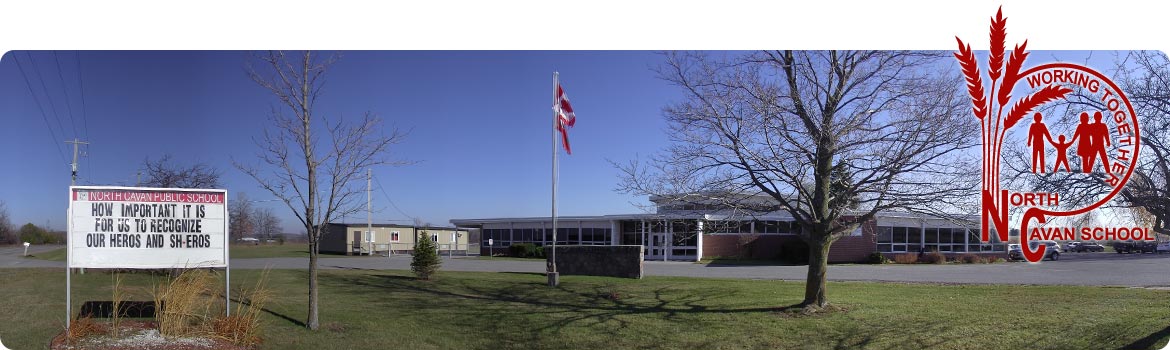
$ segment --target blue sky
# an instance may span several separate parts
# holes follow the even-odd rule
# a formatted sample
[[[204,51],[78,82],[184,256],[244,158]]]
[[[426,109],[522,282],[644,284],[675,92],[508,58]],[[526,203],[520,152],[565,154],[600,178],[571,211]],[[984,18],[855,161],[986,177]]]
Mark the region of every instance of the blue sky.
[[[405,142],[391,149],[394,156],[418,162],[410,166],[374,168],[374,174],[403,213],[443,226],[452,218],[549,215],[551,72],[557,70],[580,119],[569,135],[575,154],[561,157],[559,211],[566,216],[640,212],[632,203],[646,200],[614,192],[618,173],[606,160],[624,161],[659,150],[666,143],[660,109],[681,94],[655,76],[651,68],[659,63],[659,55],[643,51],[558,52],[550,51],[353,51],[342,53],[342,58],[328,74],[325,93],[317,108],[319,115],[358,117],[367,110],[380,115],[388,125],[411,131]],[[222,185],[232,193],[245,192],[254,200],[275,198],[231,165],[231,158],[252,163],[258,150],[253,141],[266,126],[275,98],[247,78],[244,67],[249,53],[237,51],[32,51],[12,51],[0,60],[0,144],[5,171],[0,171],[0,195],[16,224],[31,222],[63,229],[72,148],[62,141],[75,137],[90,142],[80,163],[79,185],[133,185],[143,159],[170,154],[177,163],[204,162],[223,171]],[[375,221],[408,220],[395,209],[374,184]],[[300,232],[290,211],[277,201],[256,204],[275,209],[290,232]],[[349,221],[365,221],[365,214]]]
[[[625,162],[667,147],[661,108],[683,96],[678,89],[657,78],[651,68],[661,63],[660,55],[646,51],[348,51],[329,72],[318,115],[357,117],[368,111],[381,116],[387,125],[411,132],[403,143],[391,149],[393,157],[417,162],[413,165],[373,169],[386,194],[374,184],[375,221],[402,222],[414,217],[443,226],[452,218],[543,216],[549,215],[551,71],[557,70],[580,119],[570,135],[575,154],[560,157],[559,213],[563,215],[593,215],[640,212],[645,199],[614,192],[619,173],[606,160]],[[275,98],[247,78],[244,70],[250,54],[239,51],[11,51],[0,59],[0,151],[5,167],[0,173],[0,200],[6,202],[14,222],[64,227],[71,149],[63,140],[76,138],[91,142],[80,162],[79,185],[132,185],[143,160],[170,154],[178,164],[204,162],[223,171],[222,184],[230,193],[245,192],[255,201],[275,198],[231,165],[231,159],[254,164],[257,148],[253,141],[265,129]],[[1106,52],[1036,52],[1028,62],[1035,63],[1060,59],[1082,62],[1091,55],[1090,66],[1108,68],[1113,56]],[[278,202],[261,202],[281,216],[288,232],[300,232],[290,210]],[[365,214],[345,220],[365,221]]]

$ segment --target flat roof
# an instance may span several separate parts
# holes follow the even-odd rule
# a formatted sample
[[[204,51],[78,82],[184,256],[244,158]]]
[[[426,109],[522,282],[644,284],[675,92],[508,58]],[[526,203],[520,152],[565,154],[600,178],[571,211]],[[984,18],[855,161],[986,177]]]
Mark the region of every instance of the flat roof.
[[[689,219],[722,220],[727,218],[728,214],[709,214],[697,213],[693,214],[677,213],[664,214],[645,213],[641,214],[622,214],[587,216],[557,216],[558,221],[595,221],[661,219]],[[541,217],[514,217],[467,219],[452,219],[448,222],[457,227],[466,227],[492,223],[523,222],[546,222],[551,221],[551,216]],[[962,220],[975,222],[979,219],[979,215],[957,214],[951,214],[951,218],[919,213],[896,211],[887,211],[876,214],[875,219],[892,218],[926,219],[935,220]],[[791,216],[786,213],[778,214],[769,213],[769,214],[753,216],[756,220],[792,220]]]
[[[466,230],[455,227],[431,226],[420,226],[396,224],[373,223],[372,225],[365,223],[328,223],[327,225],[343,226],[350,227],[367,227],[367,226],[383,228],[408,228],[428,230]]]

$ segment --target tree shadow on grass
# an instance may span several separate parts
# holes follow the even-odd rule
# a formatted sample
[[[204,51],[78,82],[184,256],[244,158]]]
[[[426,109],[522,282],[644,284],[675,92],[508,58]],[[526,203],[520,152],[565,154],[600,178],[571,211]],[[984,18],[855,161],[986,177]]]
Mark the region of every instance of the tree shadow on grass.
[[[1128,344],[1122,347],[1121,349],[1147,349],[1156,348],[1157,345],[1162,344],[1164,340],[1170,337],[1170,326],[1169,326]]]
[[[646,291],[630,292],[612,285],[580,284],[550,288],[542,282],[525,282],[501,284],[481,283],[465,280],[444,280],[424,282],[408,277],[392,275],[371,274],[367,275],[339,275],[321,276],[333,283],[361,286],[392,291],[397,290],[408,291],[426,296],[419,302],[434,303],[435,308],[449,308],[450,298],[488,302],[461,305],[460,309],[470,313],[481,313],[493,319],[512,316],[520,319],[539,314],[548,315],[554,322],[532,328],[534,335],[544,331],[559,332],[570,326],[585,326],[627,327],[630,323],[622,316],[649,315],[672,322],[684,322],[681,316],[694,314],[763,313],[776,311],[775,307],[745,308],[723,308],[704,305],[715,298],[735,298],[736,291],[701,291],[676,289],[666,286],[650,291],[652,298],[636,296]],[[539,273],[518,273],[516,274],[543,276]],[[416,305],[422,309],[428,305]]]
[[[522,275],[535,276],[539,276],[543,277],[547,274],[543,272],[518,272],[508,271],[504,271],[502,272],[496,272],[500,274]]]
[[[954,330],[955,324],[938,323],[917,325],[909,329],[891,323],[869,324],[848,324],[840,335],[836,337],[831,345],[831,349],[869,349],[886,350],[909,349],[929,349],[944,348],[954,340],[941,335],[948,334]]]
[[[824,313],[794,317],[791,313],[800,309],[799,304],[776,307],[727,307],[721,300],[729,300],[740,306],[744,297],[736,288],[717,288],[694,289],[671,285],[643,290],[644,284],[610,284],[601,279],[597,282],[564,284],[555,288],[548,288],[543,281],[492,281],[450,278],[433,281],[420,281],[408,276],[378,274],[321,275],[324,283],[359,286],[355,293],[395,295],[398,300],[385,300],[385,306],[392,308],[408,302],[412,310],[428,310],[430,317],[447,316],[459,324],[450,325],[473,334],[491,334],[498,339],[491,346],[506,344],[534,344],[533,348],[565,346],[557,342],[565,341],[574,346],[596,347],[606,344],[644,348],[711,348],[726,341],[756,341],[761,343],[744,347],[768,346],[769,342],[788,344],[796,333],[757,336],[741,339],[712,339],[690,336],[678,338],[663,333],[662,339],[640,344],[608,341],[584,335],[592,333],[613,335],[633,329],[656,329],[663,326],[652,321],[672,322],[682,329],[728,329],[727,318],[719,315],[739,315],[758,318],[775,317],[776,322],[801,322],[819,335],[804,342],[812,348],[855,349],[926,349],[953,346],[964,339],[956,338],[963,324],[954,322],[875,322],[862,319],[839,323],[839,317],[854,318],[847,313],[853,306]],[[804,316],[815,320],[801,321]]]
[[[304,322],[286,315],[277,312],[267,307],[260,308],[260,310],[268,314],[278,318],[282,319],[299,327],[304,327],[308,326]],[[238,298],[232,298],[232,300],[240,304],[246,305],[252,308],[251,300],[245,300]]]

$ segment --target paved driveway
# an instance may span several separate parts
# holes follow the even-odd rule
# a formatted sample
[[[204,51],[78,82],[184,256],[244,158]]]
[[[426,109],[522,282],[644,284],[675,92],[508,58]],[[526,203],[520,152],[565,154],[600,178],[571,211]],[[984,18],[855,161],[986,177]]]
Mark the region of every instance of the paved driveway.
[[[23,257],[24,251],[24,246],[0,246],[0,267],[64,267],[64,263]],[[48,251],[54,250],[64,247],[60,245],[31,245],[28,250],[28,254],[33,255]]]
[[[1018,262],[994,264],[904,265],[829,265],[828,279],[838,281],[872,281],[1000,284],[1143,286],[1170,286],[1170,255],[1095,253],[1066,253],[1057,261],[1045,261],[1039,264]],[[644,267],[648,276],[673,276],[760,279],[804,280],[807,273],[807,266],[755,266],[707,265],[684,262],[647,261]],[[502,272],[522,272],[541,273],[545,269],[543,260],[488,259],[457,257],[444,257],[443,270],[453,271]],[[328,269],[410,270],[410,256],[397,255],[393,257],[368,257],[320,258],[320,267]],[[308,258],[265,258],[261,259],[232,259],[232,268],[257,269],[268,267],[276,269],[303,269],[308,267]],[[62,263],[20,257],[22,247],[0,247],[0,267],[65,267]],[[32,247],[30,254],[59,247]]]

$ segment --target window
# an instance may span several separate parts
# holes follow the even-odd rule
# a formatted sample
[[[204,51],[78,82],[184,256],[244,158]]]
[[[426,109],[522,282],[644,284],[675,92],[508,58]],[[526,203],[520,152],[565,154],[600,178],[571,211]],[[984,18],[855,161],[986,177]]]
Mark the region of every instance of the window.
[[[780,233],[780,225],[778,221],[763,221],[764,226],[762,230],[757,229],[757,232],[762,233],[767,233],[771,234]]]
[[[399,231],[391,231],[390,234],[390,241],[394,242],[398,242],[399,241],[400,233]]]
[[[966,234],[966,229],[960,228],[951,228],[951,234],[953,246],[953,251],[958,252],[966,252],[967,250],[966,242],[964,241]]]
[[[745,226],[750,230],[749,222],[742,226],[739,222],[731,221],[707,221],[704,226],[707,233],[728,233],[751,232],[749,231],[743,231]],[[665,232],[658,227],[662,224],[659,222],[652,226],[653,230],[652,232]],[[757,225],[757,231],[761,228]]]
[[[892,227],[883,227],[877,227],[877,244],[879,252],[892,252]]]
[[[432,232],[431,237],[432,241],[434,242],[438,242],[438,235],[433,233]]]
[[[577,228],[557,228],[557,232],[556,243],[566,245],[573,245],[580,244],[579,231]]]
[[[895,226],[891,227],[883,226],[879,226],[877,235],[878,251],[883,252],[917,252],[921,245],[923,231],[917,227],[907,227]],[[937,248],[937,229],[934,233],[934,238],[927,238],[927,242]]]
[[[496,246],[501,246],[505,247],[510,245],[511,229],[484,229],[482,237],[483,241],[482,242],[483,245],[489,245],[489,239],[491,240],[490,243]]]

